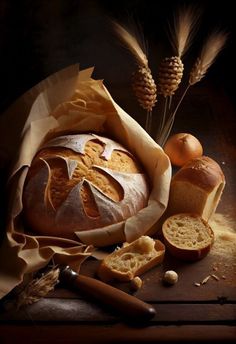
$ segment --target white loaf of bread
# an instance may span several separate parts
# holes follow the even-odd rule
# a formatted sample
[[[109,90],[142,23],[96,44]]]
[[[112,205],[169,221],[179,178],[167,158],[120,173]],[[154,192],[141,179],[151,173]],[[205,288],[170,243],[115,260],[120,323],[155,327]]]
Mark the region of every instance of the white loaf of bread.
[[[211,158],[204,156],[203,157],[192,159],[179,170],[173,177],[171,183],[169,200],[167,214],[170,215],[181,213],[194,213],[200,215],[204,220],[208,221],[209,219],[214,213],[220,200],[225,184],[225,178],[223,172],[218,164]]]

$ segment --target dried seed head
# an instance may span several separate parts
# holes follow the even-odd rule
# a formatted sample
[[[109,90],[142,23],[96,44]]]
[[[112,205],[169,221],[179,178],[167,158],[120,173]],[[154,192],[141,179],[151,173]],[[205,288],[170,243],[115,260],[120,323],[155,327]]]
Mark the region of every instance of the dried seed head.
[[[16,302],[17,309],[21,308],[20,307],[32,304],[40,300],[41,298],[46,296],[50,291],[54,290],[55,285],[58,283],[59,273],[59,268],[54,268],[47,272],[48,273],[42,275],[39,279],[33,279],[18,296]]]
[[[190,73],[189,82],[190,85],[193,85],[200,81],[205,75],[205,71],[206,72],[202,67],[201,59],[199,58],[198,57]]]
[[[210,34],[202,48],[200,55],[197,59],[190,73],[189,84],[193,85],[201,80],[205,75],[210,66],[212,65],[220,51],[222,50],[226,42],[227,38],[227,34],[223,32],[217,31],[215,31]]]
[[[163,95],[164,97],[173,95],[177,89],[182,79],[183,74],[184,66],[179,56],[173,56],[175,57],[166,58],[161,62],[159,70],[159,81],[158,79],[159,87],[159,93]]]
[[[140,65],[137,70],[133,75],[132,82],[133,90],[141,107],[145,109],[146,110],[151,111],[153,107],[154,107],[157,100],[156,97],[156,85],[151,73],[151,70],[146,66],[142,66]]]

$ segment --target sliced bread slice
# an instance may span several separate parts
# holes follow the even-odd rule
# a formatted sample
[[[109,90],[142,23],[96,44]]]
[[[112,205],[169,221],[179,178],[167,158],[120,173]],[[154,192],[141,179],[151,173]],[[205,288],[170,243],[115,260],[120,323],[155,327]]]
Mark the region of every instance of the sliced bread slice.
[[[177,214],[170,217],[165,220],[162,227],[162,231],[166,247],[171,254],[176,257],[183,260],[192,261],[198,260],[204,257],[210,250],[214,240],[214,234],[211,228],[206,221],[202,219],[198,214],[191,214],[185,213],[183,214]]]
[[[100,279],[107,282],[114,279],[121,281],[128,281],[132,280],[136,276],[138,276],[142,274],[163,261],[165,251],[165,247],[159,240],[155,240],[147,236],[143,236],[129,244],[125,243],[120,249],[117,249],[106,257],[102,262],[98,270],[98,275]]]

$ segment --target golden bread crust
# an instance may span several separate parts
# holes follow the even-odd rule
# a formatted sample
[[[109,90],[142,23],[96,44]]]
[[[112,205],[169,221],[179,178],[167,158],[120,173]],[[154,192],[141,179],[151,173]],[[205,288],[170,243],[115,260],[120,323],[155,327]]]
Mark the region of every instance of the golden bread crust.
[[[171,183],[173,184],[180,181],[185,181],[195,185],[200,188],[207,192],[211,192],[219,183],[225,182],[225,178],[223,172],[217,162],[210,158],[205,156],[193,159],[192,159],[181,168],[174,176]]]
[[[149,194],[146,176],[143,172],[141,167],[132,154],[119,144],[112,140],[92,134],[79,134],[62,136],[52,140],[43,147],[34,158],[26,179],[23,196],[24,214],[29,227],[41,234],[75,238],[75,232],[105,227],[124,220],[129,217],[134,215],[147,204]]]

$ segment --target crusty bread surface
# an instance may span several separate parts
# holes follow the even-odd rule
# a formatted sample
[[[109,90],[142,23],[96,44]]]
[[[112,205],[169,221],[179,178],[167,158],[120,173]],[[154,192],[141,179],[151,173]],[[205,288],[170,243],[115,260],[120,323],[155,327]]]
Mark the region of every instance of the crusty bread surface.
[[[158,240],[154,240],[148,236],[141,236],[140,238],[129,244],[125,243],[121,248],[117,249],[106,257],[102,262],[98,270],[98,276],[104,281],[109,281],[115,279],[121,281],[128,281],[132,280],[136,276],[138,276],[142,274],[163,261],[164,256],[165,252],[165,247],[162,242]]]
[[[169,216],[174,214],[183,213],[194,213],[198,214],[207,221],[214,213],[219,203],[225,184],[225,178],[223,172],[218,164],[211,158],[203,156],[204,157],[193,159],[183,166],[173,177],[171,183],[169,200],[167,212]]]
[[[142,168],[133,155],[117,142],[107,138],[92,134],[79,134],[77,135],[68,135],[56,138],[46,144],[38,153],[33,160],[26,179],[23,195],[23,203],[25,220],[31,230],[42,235],[49,235],[74,239],[78,237],[73,232],[101,228],[122,221],[134,215],[147,205],[149,194],[147,178]]]
[[[164,238],[164,242],[169,252],[176,257],[180,259],[192,261],[197,260],[202,258],[209,252],[214,241],[214,234],[211,228],[206,221],[202,219],[199,215],[195,214],[190,214],[186,213],[184,214],[177,214],[167,218],[163,224],[162,229],[162,233]]]
[[[92,168],[94,166],[102,166],[116,171],[128,173],[140,173],[140,168],[135,160],[125,152],[119,151],[113,151],[111,159],[107,161],[101,157],[104,148],[100,142],[92,141],[88,141],[85,147],[85,153],[84,155],[73,152],[73,150],[61,147],[60,148],[52,147],[46,148],[40,151],[32,164],[37,164],[37,161],[42,158],[51,162],[49,162],[52,172],[51,189],[50,193],[52,202],[55,208],[58,208],[65,199],[73,187],[77,184],[84,178],[91,182],[104,192],[110,198],[117,202],[121,200],[123,196],[122,190],[117,182],[113,178],[106,174],[102,174],[102,172]],[[98,211],[90,194],[88,186],[83,185],[81,191],[81,195],[87,213],[92,216],[96,212]],[[57,155],[77,161],[77,165],[74,171],[71,179],[69,179],[61,160],[52,159]]]

